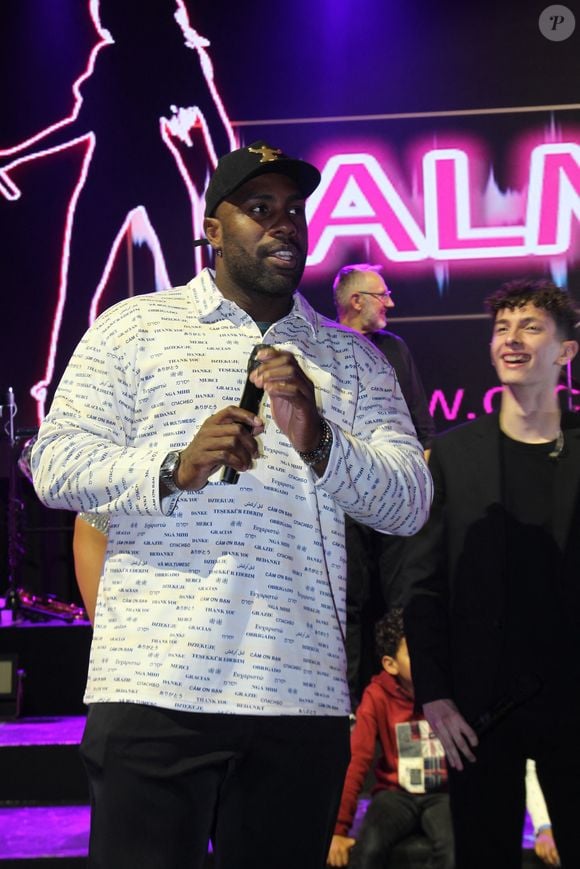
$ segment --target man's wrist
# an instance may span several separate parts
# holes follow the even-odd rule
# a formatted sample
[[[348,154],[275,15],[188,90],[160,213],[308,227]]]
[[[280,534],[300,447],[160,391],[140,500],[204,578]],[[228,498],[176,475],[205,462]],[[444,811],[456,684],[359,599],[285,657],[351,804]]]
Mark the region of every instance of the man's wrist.
[[[333,437],[332,430],[324,418],[320,416],[320,424],[321,428],[320,439],[317,447],[309,451],[297,451],[300,457],[304,463],[310,466],[314,466],[326,460],[329,456],[333,441]]]
[[[177,451],[170,451],[163,461],[160,470],[159,477],[160,489],[161,493],[173,494],[177,494],[183,491],[177,484],[177,473],[181,459],[181,453]]]

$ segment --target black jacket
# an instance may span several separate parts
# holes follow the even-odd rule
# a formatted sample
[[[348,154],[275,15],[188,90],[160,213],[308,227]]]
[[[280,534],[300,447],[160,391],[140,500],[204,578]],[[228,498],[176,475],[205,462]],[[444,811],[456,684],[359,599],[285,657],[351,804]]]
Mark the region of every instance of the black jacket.
[[[429,520],[422,530],[408,541],[403,570],[408,599],[405,614],[405,629],[410,651],[415,694],[419,705],[436,699],[453,698],[465,718],[474,719],[499,699],[494,693],[494,685],[500,668],[505,610],[505,582],[506,560],[505,515],[501,500],[499,425],[497,415],[487,415],[434,438],[429,462],[435,485],[435,496]],[[563,596],[568,628],[580,637],[580,528],[571,527],[573,516],[579,517],[578,500],[580,496],[580,414],[564,414],[563,419],[564,447],[557,463],[552,525],[555,544],[563,555],[554,580]]]

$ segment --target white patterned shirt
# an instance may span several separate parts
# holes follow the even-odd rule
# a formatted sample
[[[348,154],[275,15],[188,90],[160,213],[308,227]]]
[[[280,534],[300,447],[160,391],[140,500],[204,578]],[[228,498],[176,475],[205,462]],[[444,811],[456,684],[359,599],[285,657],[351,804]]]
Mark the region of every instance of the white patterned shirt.
[[[298,292],[291,313],[270,327],[264,336],[250,316],[220,293],[207,269],[186,286],[125,300],[102,314],[77,347],[41,428],[32,456],[35,486],[41,501],[52,507],[109,514],[110,524],[106,562],[100,584],[85,702],[126,701],[191,711],[258,714],[341,715],[349,711],[342,635],[345,621],[344,511],[380,532],[413,535],[426,521],[432,495],[431,479],[392,368],[367,339],[317,314]],[[167,452],[185,448],[208,417],[225,406],[239,404],[251,349],[259,342],[292,352],[314,385],[318,407],[333,430],[333,443],[326,471],[320,479],[305,464],[273,421],[266,395],[260,409],[266,430],[259,438],[261,454],[235,485],[223,484],[217,471],[202,490],[159,499],[159,470]]]

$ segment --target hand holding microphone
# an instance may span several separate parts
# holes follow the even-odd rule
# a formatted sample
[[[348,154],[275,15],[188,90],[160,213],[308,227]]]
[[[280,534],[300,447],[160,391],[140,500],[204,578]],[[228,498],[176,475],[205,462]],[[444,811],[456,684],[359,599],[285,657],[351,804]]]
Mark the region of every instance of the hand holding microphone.
[[[315,450],[321,442],[321,418],[316,404],[314,387],[291,352],[279,350],[267,344],[255,345],[249,360],[247,370],[248,374],[239,409],[247,410],[257,415],[264,391],[268,393],[272,415],[279,428],[287,437],[294,449],[301,453]],[[231,467],[225,467],[222,482],[234,483],[238,481],[239,473]],[[254,376],[253,372],[259,368],[259,372]]]
[[[257,387],[250,379],[250,374],[260,363],[257,357],[258,351],[269,346],[264,344],[257,344],[253,349],[248,361],[247,370],[247,377],[240,404],[241,409],[249,411],[255,415],[257,415],[264,392],[263,388]],[[238,483],[239,473],[233,467],[225,466],[222,476],[222,482],[230,484]]]
[[[202,489],[214,473],[225,465],[235,476],[235,482],[240,471],[249,469],[258,455],[258,445],[255,438],[264,431],[263,422],[257,415],[263,391],[249,381],[249,374],[259,363],[256,359],[256,354],[260,348],[267,345],[257,345],[252,352],[248,365],[248,377],[242,398],[241,407],[230,406],[218,411],[205,420],[188,446],[180,452],[178,466],[174,476],[174,481],[179,490],[196,491]]]
[[[302,370],[293,354],[265,344],[255,345],[248,362],[246,382],[239,407],[229,406],[215,413],[204,422],[190,444],[180,454],[180,461],[174,479],[179,489],[193,491],[203,488],[212,474],[225,465],[221,481],[235,484],[241,472],[249,469],[258,455],[256,437],[264,431],[264,424],[257,414],[264,392],[268,393],[272,415],[276,424],[298,452],[315,450],[319,446],[321,438],[321,418],[317,408],[313,384]]]

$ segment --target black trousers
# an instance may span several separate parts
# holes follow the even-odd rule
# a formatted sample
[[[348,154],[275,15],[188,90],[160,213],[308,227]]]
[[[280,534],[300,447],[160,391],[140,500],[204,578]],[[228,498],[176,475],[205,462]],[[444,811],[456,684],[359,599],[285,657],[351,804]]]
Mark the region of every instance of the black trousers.
[[[571,681],[567,695],[561,694],[558,703],[532,702],[526,707],[516,711],[481,739],[476,751],[477,761],[471,765],[468,761],[463,772],[449,770],[451,806],[456,848],[456,869],[488,869],[491,865],[505,869],[521,869],[522,853],[522,832],[525,814],[525,769],[527,756],[535,759],[538,778],[545,797],[563,869],[577,869],[580,865],[580,836],[577,828],[580,815],[580,759],[576,744],[580,719],[577,700],[578,684]]]
[[[91,827],[88,865],[94,869],[194,869],[202,867],[211,838],[216,869],[324,869],[349,756],[349,726],[347,717],[245,716],[178,712],[145,705],[108,703],[91,706],[81,750],[89,778],[91,801]]]
[[[346,611],[347,617],[346,632],[347,675],[352,711],[354,712],[371,677],[380,670],[380,664],[375,650],[374,635],[375,624],[385,613],[388,608],[402,606],[404,598],[404,589],[401,585],[400,570],[405,538],[381,534],[356,522],[347,516],[345,520],[345,535],[347,562]]]
[[[427,869],[454,869],[454,854],[452,828],[448,793],[412,794],[406,792],[383,790],[374,796],[366,813],[356,843],[351,852],[348,869],[385,869],[389,864],[389,856],[393,847],[413,832],[423,832],[429,840],[432,849]]]

